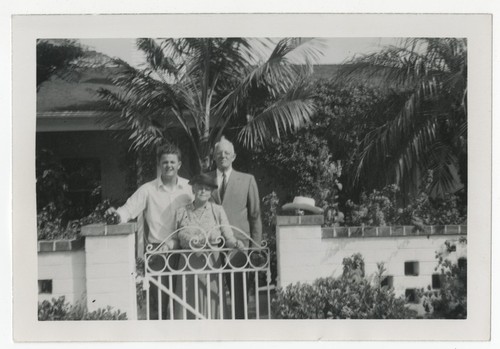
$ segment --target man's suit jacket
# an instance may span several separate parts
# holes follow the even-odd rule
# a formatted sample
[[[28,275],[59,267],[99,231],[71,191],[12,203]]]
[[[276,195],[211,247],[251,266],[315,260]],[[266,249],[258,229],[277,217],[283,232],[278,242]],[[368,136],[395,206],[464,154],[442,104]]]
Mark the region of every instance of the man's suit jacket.
[[[223,202],[221,202],[220,193],[219,189],[213,191],[212,196],[213,201],[218,204],[223,206],[230,224],[242,230],[260,245],[262,234],[262,227],[260,207],[260,202],[257,185],[255,179],[252,175],[239,172],[233,169],[228,179]],[[243,242],[247,247],[250,245],[247,237],[240,233],[234,230],[235,237]],[[214,171],[209,174],[215,178],[218,172]]]

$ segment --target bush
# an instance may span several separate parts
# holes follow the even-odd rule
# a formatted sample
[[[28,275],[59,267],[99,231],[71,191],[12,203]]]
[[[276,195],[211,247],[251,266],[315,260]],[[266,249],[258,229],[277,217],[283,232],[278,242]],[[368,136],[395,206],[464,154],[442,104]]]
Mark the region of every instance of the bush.
[[[46,149],[42,149],[36,153],[36,194],[37,208],[41,208],[51,204],[59,210],[64,206],[68,205],[68,201],[65,196],[68,190],[68,175],[64,168],[55,156],[52,151]]]
[[[57,299],[53,298],[50,302],[46,300],[38,304],[38,321],[52,321],[75,320],[127,320],[127,315],[119,310],[114,311],[109,306],[105,309],[100,308],[89,313],[82,305],[72,305],[66,302],[64,296],[62,296]]]
[[[105,212],[111,205],[109,200],[104,200],[95,207],[94,211],[87,216],[82,218],[64,223],[63,213],[57,210],[57,209],[53,203],[49,203],[46,207],[43,208],[37,216],[37,230],[38,240],[74,239],[78,237],[81,231],[81,227],[85,225],[98,223],[117,224],[118,222],[118,218],[116,213],[108,215]]]
[[[384,119],[373,117],[383,113],[372,113],[373,110],[383,107],[387,97],[376,87],[371,87],[363,83],[356,86],[342,84],[335,79],[321,79],[314,82],[313,87],[315,98],[316,113],[312,116],[311,121],[292,134],[283,135],[278,139],[273,139],[265,146],[252,149],[252,164],[263,169],[265,174],[262,179],[268,187],[275,188],[283,201],[287,202],[297,195],[315,198],[317,206],[325,208],[336,205],[341,197],[338,182],[349,182],[355,175],[355,161],[360,140],[369,132],[383,124]],[[379,184],[381,176],[368,176],[368,183],[365,177],[362,182],[362,186],[372,188]],[[345,187],[344,196],[352,195],[351,184]],[[359,191],[357,187],[355,191],[357,197]]]
[[[62,213],[58,211],[54,203],[50,203],[42,209],[37,215],[37,236],[38,240],[72,239],[76,237],[75,232],[64,227]]]
[[[393,224],[397,219],[396,212],[396,196],[400,189],[395,185],[389,185],[380,190],[373,190],[368,196],[366,193],[362,193],[360,199],[360,203],[356,204],[349,199],[346,203],[347,212],[346,221],[347,225],[356,226],[364,225],[373,226],[384,226],[388,224]]]
[[[362,193],[358,205],[350,200],[346,201],[346,224],[353,226],[365,225],[372,226],[401,225],[414,225],[417,229],[424,225],[434,225],[463,224],[467,221],[466,210],[466,202],[460,199],[458,195],[449,193],[445,193],[439,197],[433,197],[431,194],[431,186],[433,182],[433,175],[432,171],[428,171],[422,186],[416,196],[410,199],[409,204],[405,207],[398,207],[398,203],[402,200],[399,187],[393,184],[385,187],[381,190],[373,190],[370,194]]]
[[[285,193],[287,197],[281,199],[288,200],[298,195],[314,198],[318,207],[324,207],[335,204],[338,194],[337,183],[343,169],[339,161],[333,160],[326,140],[320,138],[313,134],[298,134],[289,136],[284,140],[275,140],[264,148],[254,149],[252,161],[258,166],[265,169],[270,175],[265,178],[267,185],[281,192]]]
[[[406,221],[411,217],[414,224],[433,225],[458,224],[463,224],[467,218],[467,202],[460,199],[458,195],[450,193],[445,193],[439,197],[433,197],[430,195],[431,185],[433,181],[433,176],[432,171],[428,171],[424,186],[419,193],[403,211],[402,216],[406,216]]]
[[[378,265],[378,272],[375,278],[375,285],[364,277],[364,262],[360,254],[356,254],[349,258],[345,258],[343,262],[344,268],[343,276],[336,278],[329,277],[317,279],[312,285],[299,283],[288,286],[284,289],[278,289],[273,304],[274,317],[281,319],[395,319],[416,318],[416,312],[407,307],[404,298],[396,298],[393,289],[380,286],[385,270],[382,264]]]
[[[432,290],[430,285],[423,294],[423,304],[429,318],[462,319],[467,319],[467,275],[466,258],[464,265],[452,262],[447,258],[453,250],[452,247],[455,244],[447,240],[445,247],[442,251],[437,252],[436,256],[438,259],[438,265],[435,270],[440,270],[441,280],[441,288],[438,290]],[[457,244],[467,244],[467,239],[461,238]]]

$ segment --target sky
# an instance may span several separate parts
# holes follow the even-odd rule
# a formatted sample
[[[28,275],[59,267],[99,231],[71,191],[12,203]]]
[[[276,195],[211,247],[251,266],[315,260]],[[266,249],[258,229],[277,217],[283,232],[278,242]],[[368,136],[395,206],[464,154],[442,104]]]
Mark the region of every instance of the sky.
[[[338,64],[359,54],[365,54],[373,52],[380,51],[382,47],[397,43],[397,39],[393,38],[324,38],[320,40],[324,43],[323,54],[317,64]],[[141,54],[135,48],[133,39],[80,39],[80,42],[92,49],[112,57],[117,57],[122,59],[132,65],[137,65],[141,60]]]

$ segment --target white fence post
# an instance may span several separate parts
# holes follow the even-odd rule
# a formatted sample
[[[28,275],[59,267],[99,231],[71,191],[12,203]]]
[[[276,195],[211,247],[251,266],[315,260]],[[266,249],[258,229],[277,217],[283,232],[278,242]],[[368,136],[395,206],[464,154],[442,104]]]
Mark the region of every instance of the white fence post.
[[[113,225],[93,224],[82,227],[82,234],[85,238],[87,293],[87,307],[90,311],[111,306],[113,311],[119,310],[126,313],[129,320],[137,320],[136,280],[135,239],[136,225],[132,223]]]
[[[308,280],[311,275],[311,271],[321,266],[320,252],[322,240],[322,231],[321,227],[325,218],[321,215],[312,215],[310,216],[277,216],[277,233],[276,237],[277,251],[277,261],[278,287],[284,287],[291,283]]]

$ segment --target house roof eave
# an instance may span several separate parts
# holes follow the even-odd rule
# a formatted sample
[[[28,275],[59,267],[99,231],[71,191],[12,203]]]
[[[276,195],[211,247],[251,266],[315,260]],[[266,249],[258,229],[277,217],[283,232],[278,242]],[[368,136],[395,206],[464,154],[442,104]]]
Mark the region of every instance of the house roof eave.
[[[37,112],[37,119],[36,132],[56,132],[79,131],[97,131],[118,130],[125,129],[118,127],[107,127],[103,125],[102,118],[113,114],[117,115],[120,112],[84,111],[46,111],[42,112]]]

